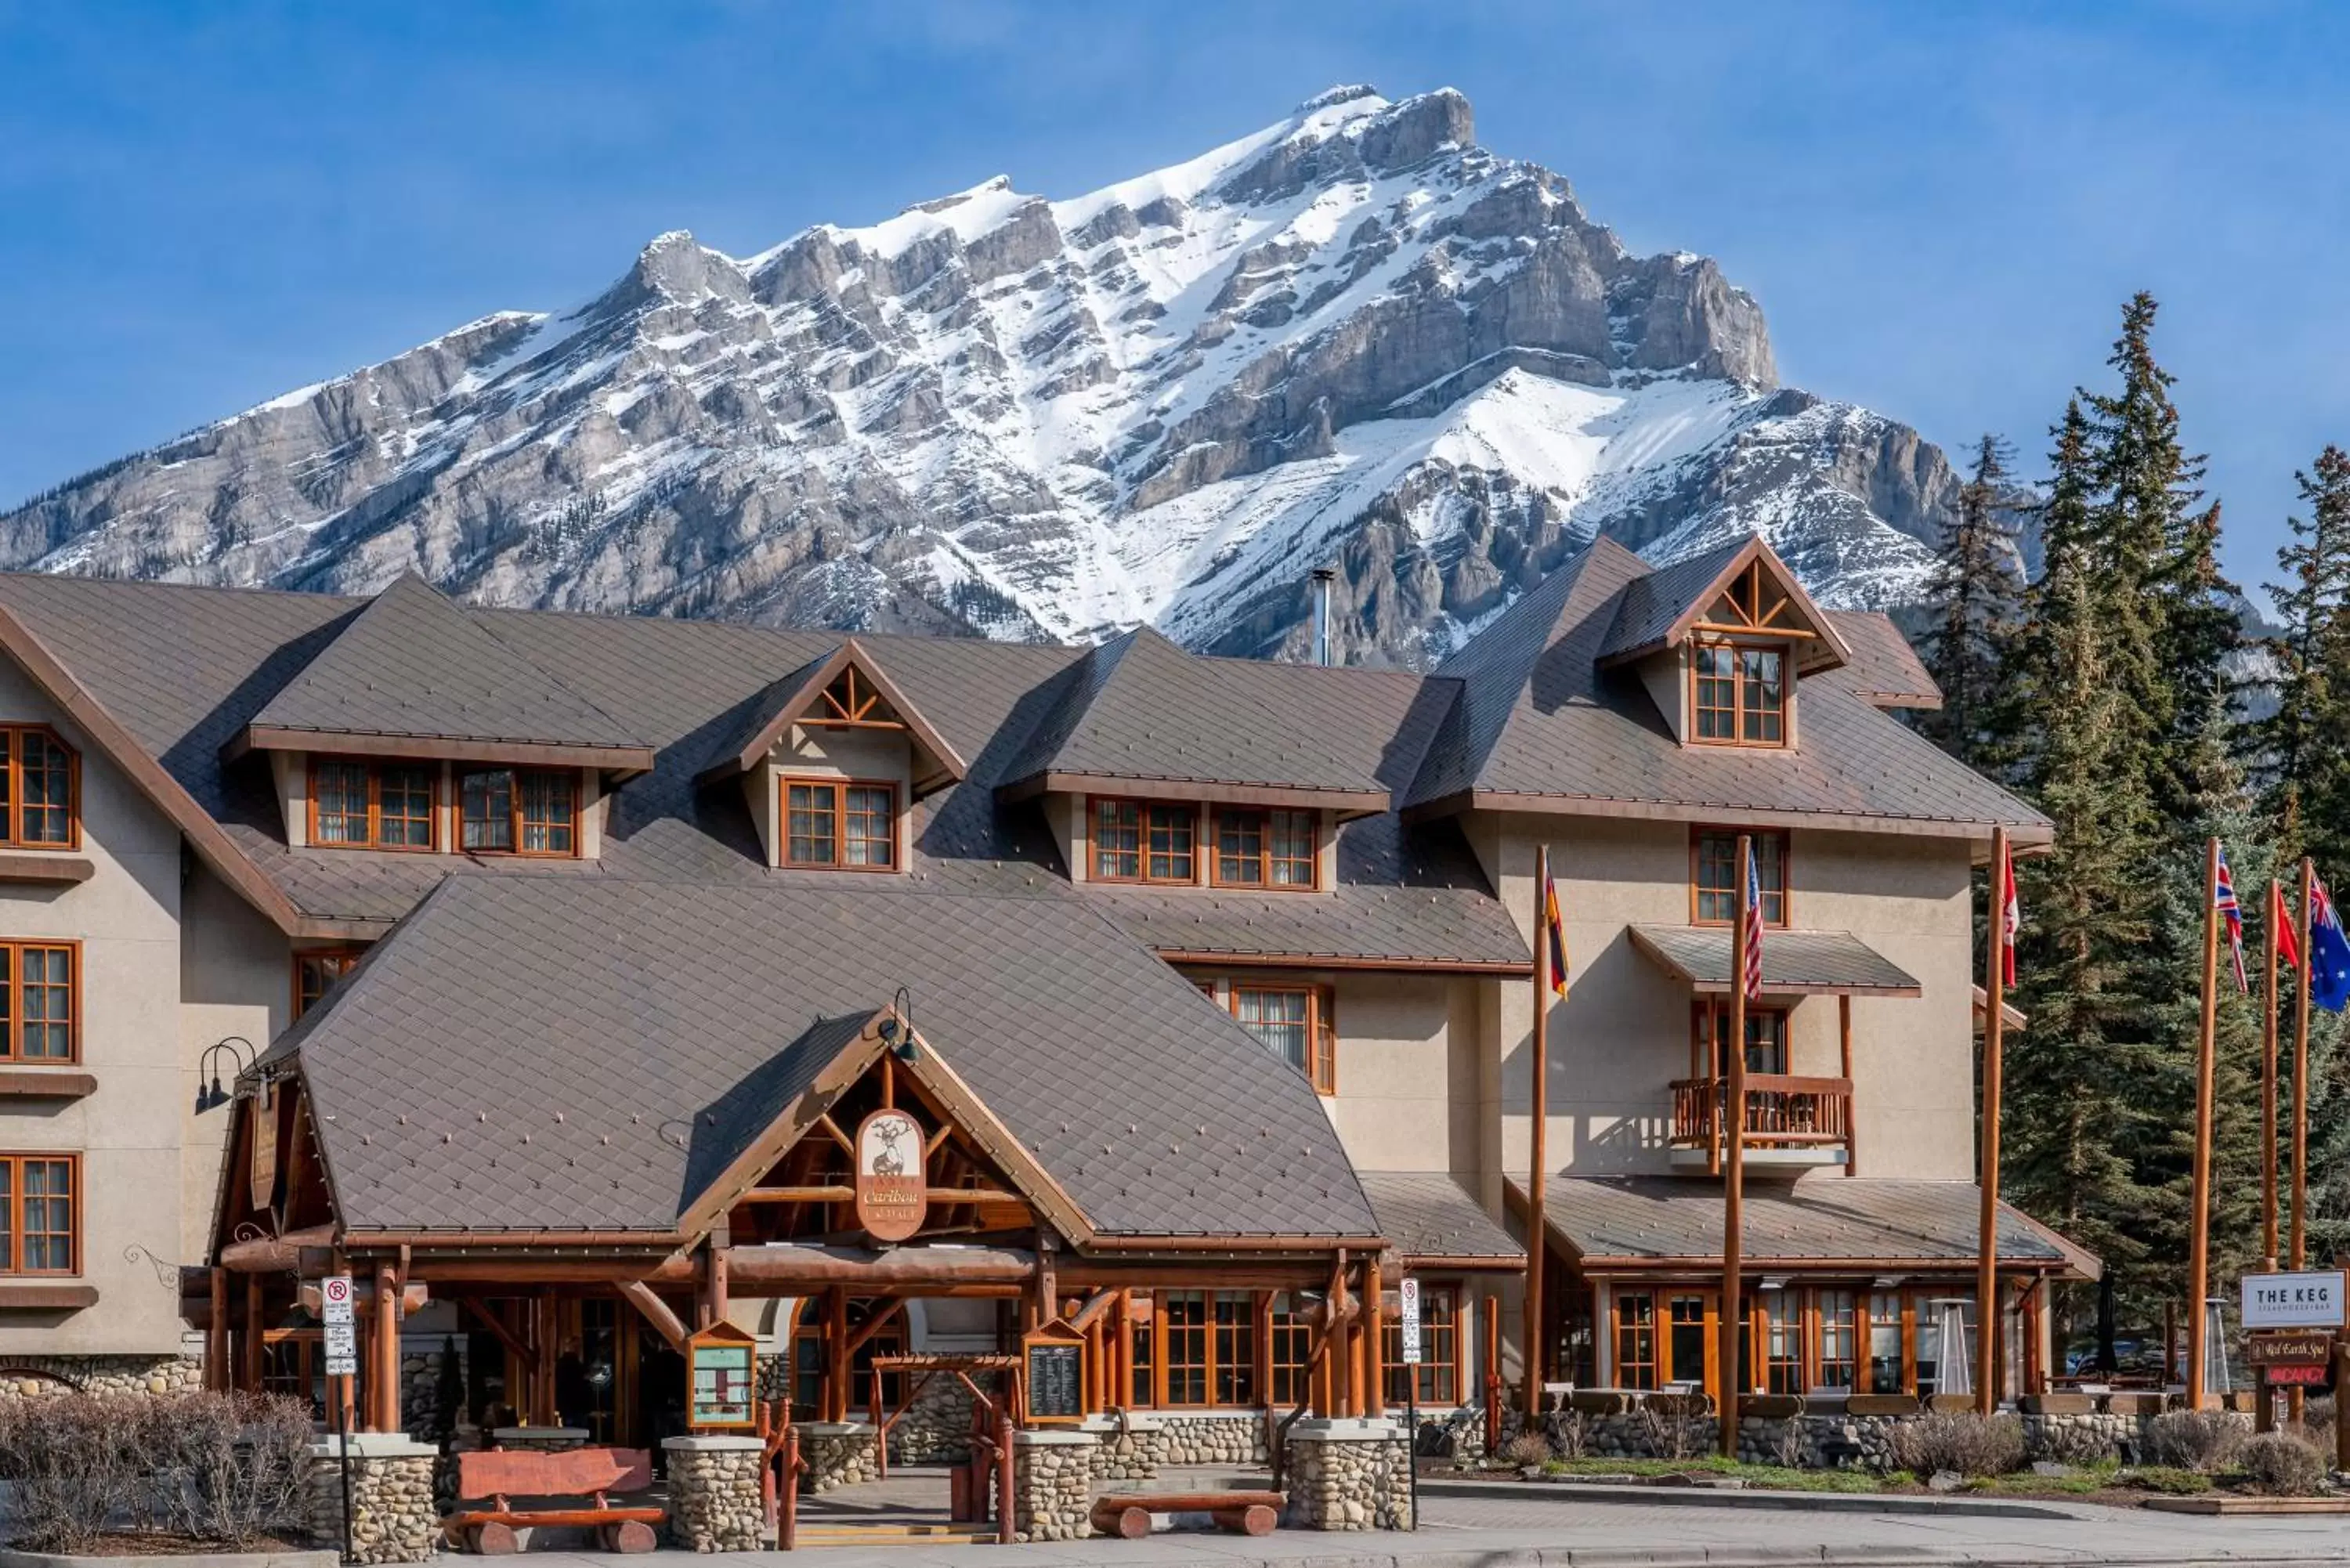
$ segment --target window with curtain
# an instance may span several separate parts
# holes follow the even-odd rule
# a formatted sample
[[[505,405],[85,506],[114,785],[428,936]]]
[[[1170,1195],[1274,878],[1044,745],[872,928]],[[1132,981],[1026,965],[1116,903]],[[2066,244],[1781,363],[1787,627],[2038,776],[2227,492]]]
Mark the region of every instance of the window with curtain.
[[[39,1154],[0,1154],[0,1274],[69,1274],[78,1272],[78,1156]]]
[[[789,778],[783,781],[785,843],[784,865],[884,872],[895,867],[896,784],[827,779]]]
[[[1276,1054],[1306,1075],[1319,1092],[1327,1095],[1336,1093],[1336,1065],[1335,1001],[1328,987],[1256,987],[1235,985],[1232,991],[1233,1017]]]
[[[1196,808],[1189,804],[1095,798],[1092,803],[1092,879],[1097,881],[1191,884],[1197,881],[1195,846]]]
[[[460,775],[461,846],[469,852],[561,857],[577,855],[579,778],[574,770],[500,768],[467,771]]]
[[[0,1062],[54,1064],[73,1062],[78,1056],[78,981],[77,945],[67,943],[0,941]]]
[[[437,846],[435,803],[438,764],[315,757],[308,769],[311,813],[308,840],[313,846],[402,850],[431,850]]]
[[[298,1019],[321,999],[331,987],[358,962],[363,950],[356,948],[339,948],[329,950],[301,951],[294,954],[294,1017]]]
[[[70,847],[78,843],[78,753],[44,725],[0,725],[0,847]]]
[[[1787,688],[1783,653],[1780,649],[1711,641],[1697,645],[1691,665],[1692,703],[1696,740],[1703,743],[1773,747],[1785,744]]]
[[[1218,886],[1285,888],[1311,891],[1316,885],[1315,815],[1310,811],[1222,808],[1216,814],[1215,881]]]

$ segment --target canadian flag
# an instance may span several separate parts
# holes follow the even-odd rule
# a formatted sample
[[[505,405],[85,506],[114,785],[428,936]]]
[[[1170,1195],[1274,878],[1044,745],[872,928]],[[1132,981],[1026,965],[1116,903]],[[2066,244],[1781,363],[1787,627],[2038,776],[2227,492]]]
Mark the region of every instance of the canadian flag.
[[[2012,851],[2003,851],[2002,861],[1997,871],[2000,888],[2000,914],[1999,918],[2002,983],[2010,988],[2016,984],[2016,944],[2021,923],[2020,909]]]

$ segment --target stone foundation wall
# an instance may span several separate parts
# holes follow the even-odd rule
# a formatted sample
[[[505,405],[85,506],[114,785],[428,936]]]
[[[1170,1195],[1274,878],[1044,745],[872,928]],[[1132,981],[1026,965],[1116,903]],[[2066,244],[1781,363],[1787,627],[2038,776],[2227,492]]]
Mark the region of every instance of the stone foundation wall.
[[[452,1334],[444,1338],[404,1340],[401,1361],[401,1416],[404,1430],[412,1438],[429,1441],[450,1436],[462,1417],[465,1386],[465,1341]],[[453,1402],[443,1409],[444,1393],[453,1394]],[[448,1376],[454,1370],[453,1383]]]
[[[961,1378],[948,1372],[932,1375],[902,1417],[889,1429],[889,1456],[894,1464],[962,1463],[969,1459],[972,1398]],[[991,1372],[968,1374],[993,1395],[1000,1375]]]
[[[203,1367],[199,1358],[175,1355],[0,1355],[8,1372],[36,1371],[68,1379],[85,1392],[96,1395],[166,1396],[199,1392],[203,1386]],[[0,1376],[0,1399],[37,1398],[68,1392],[65,1385],[47,1376]]]
[[[440,1516],[433,1495],[434,1449],[391,1436],[365,1435],[350,1439],[351,1536],[353,1561],[366,1564],[424,1562],[432,1556],[438,1545]],[[342,1466],[333,1441],[313,1444],[306,1515],[313,1545],[338,1547],[343,1538]]]
[[[811,1495],[878,1480],[876,1429],[869,1423],[801,1423],[798,1428],[800,1457],[807,1468],[802,1479],[802,1490]]]
[[[1024,1542],[1080,1540],[1091,1535],[1090,1511],[1095,1462],[1099,1445],[1094,1434],[1081,1431],[1024,1431],[1015,1434],[1013,1467],[1015,1540]]]
[[[759,1472],[763,1444],[757,1438],[721,1437],[688,1437],[667,1438],[662,1445],[668,1459],[669,1528],[677,1546],[698,1552],[757,1551],[763,1547],[764,1524]]]
[[[1330,1531],[1408,1530],[1415,1527],[1410,1503],[1412,1460],[1409,1443],[1398,1424],[1382,1420],[1305,1420],[1292,1428],[1288,1445],[1287,1488],[1289,1500],[1284,1522],[1290,1527]]]
[[[1226,1416],[1166,1414],[1156,1417],[1161,1428],[1162,1462],[1169,1465],[1263,1465],[1270,1462],[1265,1442],[1265,1425],[1263,1412],[1253,1411]]]

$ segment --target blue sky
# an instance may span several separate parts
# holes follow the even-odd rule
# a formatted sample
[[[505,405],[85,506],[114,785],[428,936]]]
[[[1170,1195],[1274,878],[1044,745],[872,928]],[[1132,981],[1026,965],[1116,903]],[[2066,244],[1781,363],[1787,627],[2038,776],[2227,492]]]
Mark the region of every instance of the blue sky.
[[[2350,50],[2350,6],[1608,4],[1180,5],[634,3],[56,4],[0,0],[0,507],[80,470],[296,386],[380,358],[492,309],[560,307],[595,292],[654,234],[682,226],[720,249],[747,254],[816,221],[866,222],[1003,171],[1022,189],[1060,197],[1190,156],[1274,119],[1332,82],[1370,81],[1391,96],[1451,84],[1470,96],[1485,146],[1556,168],[1633,247],[1710,253],[1762,301],[1787,381],[1880,409],[1953,448],[1988,429],[2012,436],[2033,468],[2069,388],[2098,376],[2124,296],[2146,286],[2165,303],[2158,346],[2230,519],[2229,565],[2248,586],[2269,578],[2299,468],[2329,439],[2350,442],[2350,103],[2337,75]]]

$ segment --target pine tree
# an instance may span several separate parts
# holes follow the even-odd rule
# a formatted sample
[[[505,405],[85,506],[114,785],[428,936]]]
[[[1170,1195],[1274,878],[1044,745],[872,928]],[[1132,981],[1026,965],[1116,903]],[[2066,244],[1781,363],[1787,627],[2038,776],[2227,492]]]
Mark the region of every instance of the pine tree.
[[[2344,867],[2350,851],[2350,453],[2328,444],[2309,472],[2295,474],[2309,515],[2288,519],[2295,540],[2278,552],[2285,580],[2269,587],[2283,625],[2265,645],[2275,671],[2276,711],[2259,727],[2259,751],[2266,786],[2262,796],[2286,857],[2310,854],[2328,867]]]
[[[2012,512],[2012,450],[1995,435],[1980,437],[1970,473],[1938,540],[1936,563],[1927,587],[1929,602],[1938,607],[1935,622],[1926,639],[1925,661],[1943,696],[1942,708],[1921,716],[1919,729],[1952,754],[1982,773],[2005,777],[2016,761],[2007,738],[2012,716],[2004,694],[2003,667],[2020,626],[2023,585]]]

